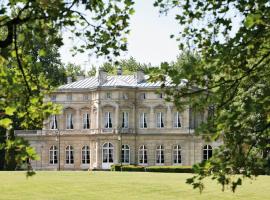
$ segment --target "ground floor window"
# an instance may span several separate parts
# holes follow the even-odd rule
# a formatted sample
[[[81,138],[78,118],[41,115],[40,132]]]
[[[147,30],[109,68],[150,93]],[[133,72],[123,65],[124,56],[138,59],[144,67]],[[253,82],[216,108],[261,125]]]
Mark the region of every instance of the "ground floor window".
[[[157,145],[156,154],[156,163],[159,164],[164,164],[164,149],[163,145],[159,145],[158,147]]]
[[[211,158],[212,156],[212,147],[209,145],[205,145],[203,148],[203,160],[205,161]]]
[[[148,160],[147,159],[147,149],[145,145],[142,145],[139,149],[139,163],[142,164],[147,164]]]
[[[173,164],[181,164],[182,160],[181,159],[181,146],[179,145],[175,145],[173,148]]]
[[[89,164],[90,162],[90,150],[89,146],[84,146],[82,149],[82,164]]]
[[[49,160],[50,164],[57,164],[58,162],[58,151],[57,147],[53,145],[53,146],[50,147],[49,152]]]
[[[130,147],[129,146],[125,144],[126,145],[122,145],[121,158],[121,162],[124,163],[129,164],[130,162]]]
[[[102,152],[103,162],[104,163],[113,163],[113,145],[110,143],[105,143],[103,146]]]
[[[73,155],[74,152],[73,147],[69,145],[66,147],[66,164],[74,164],[74,153]]]

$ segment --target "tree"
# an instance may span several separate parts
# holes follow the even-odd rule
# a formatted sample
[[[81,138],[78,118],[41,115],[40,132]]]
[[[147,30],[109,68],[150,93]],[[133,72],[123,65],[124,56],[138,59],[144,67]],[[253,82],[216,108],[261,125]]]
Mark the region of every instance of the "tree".
[[[24,162],[37,158],[32,148],[30,148],[26,142],[14,136],[14,128],[25,129],[34,127],[50,115],[59,113],[59,107],[51,103],[43,102],[45,96],[48,95],[52,88],[48,79],[53,78],[55,71],[55,67],[46,64],[58,63],[54,56],[58,53],[57,50],[62,44],[62,36],[58,34],[62,29],[70,30],[77,37],[85,41],[74,47],[75,52],[77,51],[82,52],[86,50],[92,50],[99,56],[104,55],[108,58],[119,55],[121,51],[126,51],[126,36],[129,32],[128,28],[130,15],[134,12],[132,0],[108,1],[96,0],[98,1],[85,1],[75,0],[71,1],[59,0],[12,0],[1,2],[0,9],[0,100],[0,121],[1,135],[6,135],[4,143],[1,141],[0,148],[5,150],[5,165],[13,169]],[[57,81],[52,83],[54,86],[61,82]]]
[[[75,81],[77,76],[82,76],[84,75],[84,71],[82,70],[80,65],[76,65],[71,63],[68,63],[65,67],[65,73],[67,77],[72,77],[72,80]]]
[[[198,131],[207,138],[213,140],[222,139],[224,144],[215,150],[214,156],[210,160],[194,166],[197,175],[186,181],[194,187],[203,191],[203,179],[210,176],[224,186],[229,185],[233,191],[242,183],[242,177],[251,178],[260,174],[270,174],[270,158],[269,154],[270,140],[270,101],[269,97],[270,91],[270,64],[270,10],[269,1],[265,0],[231,1],[189,1],[157,0],[154,5],[159,7],[161,13],[168,12],[173,8],[177,10],[176,18],[183,29],[177,38],[180,43],[180,50],[190,50],[195,49],[200,58],[200,62],[191,63],[188,67],[184,64],[177,70],[167,63],[163,63],[160,69],[152,72],[152,80],[165,80],[166,75],[170,76],[176,87],[170,88],[163,87],[169,97],[180,109],[184,105],[189,104],[199,109],[205,109],[209,107],[209,119],[201,125]],[[182,79],[187,79],[188,83],[180,85]],[[241,174],[241,177],[234,178],[234,174]]]

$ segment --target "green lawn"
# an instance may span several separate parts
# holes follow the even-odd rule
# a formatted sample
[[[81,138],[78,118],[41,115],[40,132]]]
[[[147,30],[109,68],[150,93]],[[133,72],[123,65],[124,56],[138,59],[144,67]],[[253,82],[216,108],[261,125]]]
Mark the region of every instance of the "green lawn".
[[[0,172],[0,200],[18,200],[22,199],[29,200],[76,200],[80,199],[99,200],[152,200],[205,199],[209,200],[232,199],[255,199],[262,200],[270,198],[270,176],[262,176],[252,183],[248,180],[245,181],[243,186],[239,188],[235,194],[229,191],[222,192],[219,186],[212,182],[208,182],[206,190],[200,195],[198,191],[193,189],[185,183],[186,178],[190,177],[190,174],[143,173],[137,172],[38,172],[34,177],[26,178],[25,172]]]

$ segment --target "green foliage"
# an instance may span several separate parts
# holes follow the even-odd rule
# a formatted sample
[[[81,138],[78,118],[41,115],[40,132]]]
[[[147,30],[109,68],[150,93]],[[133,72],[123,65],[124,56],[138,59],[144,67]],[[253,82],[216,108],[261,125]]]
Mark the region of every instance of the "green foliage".
[[[84,71],[82,70],[80,65],[76,65],[71,63],[68,63],[65,67],[65,72],[67,77],[72,77],[72,80],[75,81],[77,76],[81,76],[84,75]]]
[[[168,96],[168,100],[173,101],[180,109],[189,104],[192,109],[201,110],[208,113],[208,118],[196,132],[211,140],[223,139],[223,145],[216,149],[214,156],[207,162],[195,167],[197,175],[193,179],[189,179],[188,183],[201,190],[204,188],[203,179],[210,176],[223,186],[230,185],[233,192],[241,183],[241,179],[232,180],[233,175],[240,174],[244,177],[251,178],[260,174],[269,174],[270,168],[269,144],[270,138],[269,122],[270,104],[269,94],[270,82],[269,76],[270,66],[270,12],[269,1],[264,0],[258,1],[251,0],[245,1],[191,1],[157,0],[154,5],[159,7],[161,13],[168,12],[173,8],[178,8],[176,19],[184,30],[176,37],[180,44],[180,48],[185,51],[191,47],[196,49],[196,53],[189,55],[188,62],[182,62],[176,70],[176,63],[164,64],[157,70],[152,73],[152,79],[164,81],[167,75],[171,78],[174,88],[163,87]],[[186,84],[181,84],[181,79],[187,79]],[[195,54],[199,55],[193,60]]]
[[[148,166],[130,165],[122,165],[122,168],[120,164],[116,164],[111,166],[111,171],[133,171],[150,172],[154,172],[171,173],[193,173],[193,170],[191,166]]]

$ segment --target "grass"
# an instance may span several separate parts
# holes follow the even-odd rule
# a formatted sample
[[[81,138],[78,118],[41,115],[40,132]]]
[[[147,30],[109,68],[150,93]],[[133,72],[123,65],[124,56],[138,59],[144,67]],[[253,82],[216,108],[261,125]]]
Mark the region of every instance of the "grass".
[[[7,200],[75,200],[83,199],[96,200],[158,200],[205,199],[209,200],[224,199],[228,200],[231,199],[269,199],[270,193],[270,176],[261,176],[251,183],[249,180],[244,181],[243,185],[234,193],[228,190],[224,192],[221,191],[221,187],[214,182],[207,181],[207,186],[204,192],[200,195],[197,190],[193,190],[190,185],[185,184],[185,180],[192,175],[190,174],[158,173],[124,172],[44,172],[38,172],[34,177],[26,178],[25,172],[0,172],[0,199]]]

